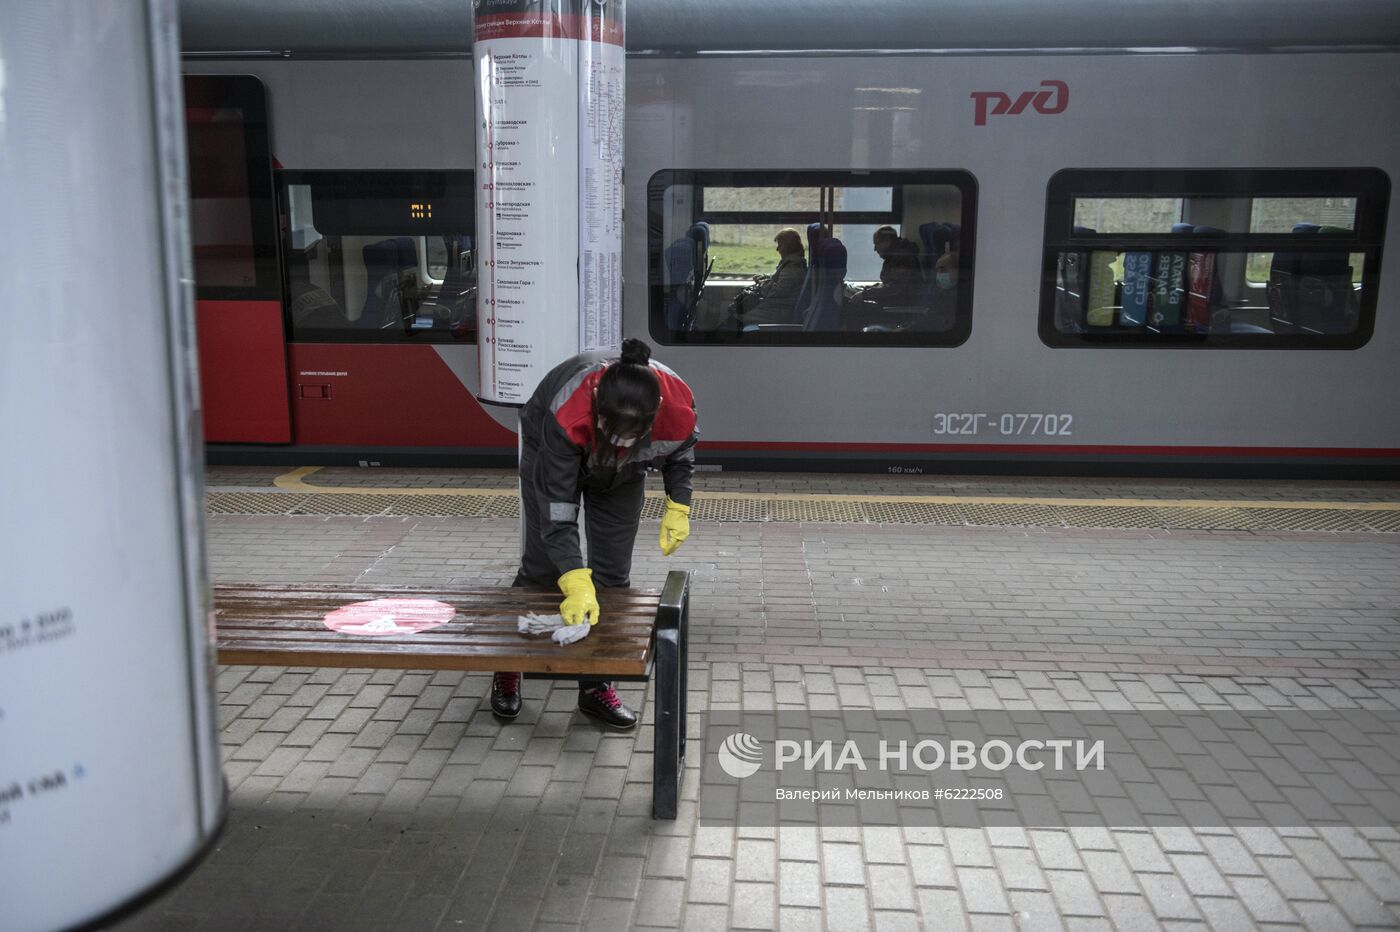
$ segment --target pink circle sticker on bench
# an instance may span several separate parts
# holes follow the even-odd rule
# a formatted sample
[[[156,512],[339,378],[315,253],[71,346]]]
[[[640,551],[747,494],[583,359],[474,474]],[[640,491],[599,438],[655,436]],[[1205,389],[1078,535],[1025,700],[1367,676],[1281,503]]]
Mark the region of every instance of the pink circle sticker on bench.
[[[355,603],[339,608],[325,616],[324,623],[329,629],[343,634],[373,636],[413,634],[445,625],[455,617],[455,608],[445,603],[429,599],[387,598]]]

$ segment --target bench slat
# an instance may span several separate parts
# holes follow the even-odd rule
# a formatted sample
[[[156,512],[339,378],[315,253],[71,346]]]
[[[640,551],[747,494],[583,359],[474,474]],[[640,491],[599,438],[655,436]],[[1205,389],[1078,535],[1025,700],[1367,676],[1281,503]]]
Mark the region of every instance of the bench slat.
[[[327,631],[323,633],[310,630],[294,630],[271,628],[227,629],[220,627],[221,642],[233,646],[248,641],[287,642],[289,649],[294,649],[293,642],[333,649],[347,643],[364,643],[371,647],[379,645],[385,648],[422,650],[426,649],[462,651],[497,648],[524,655],[539,653],[553,656],[564,649],[545,636],[523,636],[515,632],[502,632],[495,636],[465,638],[448,635],[430,639],[429,634],[442,634],[441,630],[410,635],[363,637],[346,636]],[[580,649],[575,653],[608,651],[625,654],[635,649],[637,642],[648,635],[641,631],[607,633],[596,630],[576,646]]]
[[[313,635],[322,633],[331,638],[355,637],[387,642],[402,638],[425,639],[435,636],[460,641],[478,637],[489,638],[500,637],[519,638],[526,643],[534,639],[546,640],[546,635],[522,635],[514,625],[451,622],[429,630],[413,634],[359,635],[341,634],[327,629],[317,618],[299,618],[219,620],[218,627],[221,632],[228,632],[231,636],[240,633],[255,635],[260,632],[286,631]],[[611,616],[590,630],[589,639],[623,636],[635,637],[651,630],[651,621],[637,618],[621,618]]]
[[[517,652],[506,650],[476,650],[466,653],[407,651],[401,652],[346,649],[333,651],[312,649],[289,652],[283,642],[267,642],[248,641],[235,646],[219,647],[219,661],[226,664],[391,669],[446,670],[472,672],[518,671],[528,673],[568,676],[596,676],[601,679],[613,677],[644,677],[649,675],[649,664],[638,662],[633,655],[586,658],[566,654],[562,647],[557,658],[542,655],[523,657]]]
[[[544,605],[556,610],[563,594],[555,590],[507,587],[454,589],[415,587],[343,588],[294,586],[239,586],[222,585],[215,587],[221,601],[243,600],[267,602],[312,601],[331,601],[341,604],[385,598],[427,598],[451,603],[465,610],[478,606],[488,608],[502,614],[512,611],[515,604]],[[657,605],[659,594],[654,590],[598,588],[599,604],[626,603]]]

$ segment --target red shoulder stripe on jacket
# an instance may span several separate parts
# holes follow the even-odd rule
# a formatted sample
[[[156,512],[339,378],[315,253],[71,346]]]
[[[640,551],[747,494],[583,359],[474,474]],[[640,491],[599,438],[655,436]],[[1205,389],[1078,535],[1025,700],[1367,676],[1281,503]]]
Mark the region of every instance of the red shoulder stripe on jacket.
[[[596,427],[593,415],[593,394],[603,371],[599,370],[588,374],[554,414],[557,422],[571,442],[580,447],[590,449],[593,445]]]
[[[661,405],[651,431],[653,441],[680,441],[688,439],[694,431],[696,423],[693,394],[688,385],[676,375],[666,370],[654,369],[661,387]]]

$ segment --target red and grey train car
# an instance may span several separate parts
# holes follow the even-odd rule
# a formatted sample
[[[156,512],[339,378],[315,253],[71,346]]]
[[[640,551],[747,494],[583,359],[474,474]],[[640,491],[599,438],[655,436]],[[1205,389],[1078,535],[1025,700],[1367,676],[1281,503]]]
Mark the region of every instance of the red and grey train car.
[[[1400,279],[1384,252],[1394,210],[1390,180],[1400,166],[1399,16],[1389,2],[1348,0],[1300,11],[1282,0],[1138,3],[1107,20],[1093,4],[991,0],[889,0],[871,17],[838,3],[633,2],[628,7],[623,335],[643,337],[694,386],[702,411],[701,462],[731,467],[927,472],[948,471],[1393,475],[1400,466]],[[224,461],[508,464],[514,456],[514,411],[477,402],[473,119],[470,5],[451,2],[394,3],[186,0],[182,7],[201,351],[210,456]],[[801,295],[758,324],[734,314],[734,298],[777,263],[772,238],[784,227],[800,232],[807,264]],[[899,256],[876,255],[872,234],[885,225],[897,230]]]

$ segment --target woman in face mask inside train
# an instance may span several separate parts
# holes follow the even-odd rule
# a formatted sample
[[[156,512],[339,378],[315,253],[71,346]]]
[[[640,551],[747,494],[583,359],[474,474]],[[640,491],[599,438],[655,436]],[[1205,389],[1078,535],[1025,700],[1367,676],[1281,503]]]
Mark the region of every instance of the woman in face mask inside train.
[[[523,542],[521,564],[514,585],[558,586],[564,596],[559,612],[566,624],[598,624],[600,611],[595,587],[629,587],[632,553],[643,503],[644,479],[648,468],[660,470],[666,495],[659,542],[662,553],[669,556],[688,536],[697,419],[692,391],[674,371],[650,358],[651,348],[639,339],[624,340],[620,358],[599,352],[581,354],[563,362],[546,375],[519,416],[522,445],[520,465]],[[608,682],[580,682],[579,710],[616,729],[631,729],[638,715],[622,703]],[[505,672],[495,674],[490,700],[493,714],[507,720],[519,715],[521,673]],[[589,556],[586,565],[581,552],[578,525],[581,502],[584,513]]]

